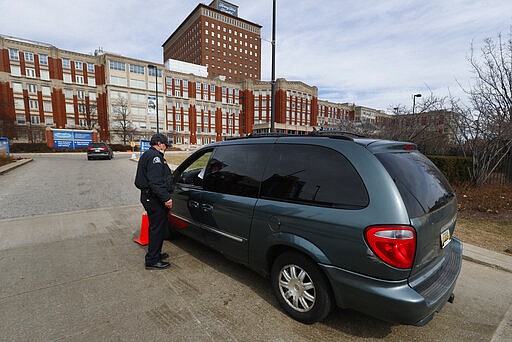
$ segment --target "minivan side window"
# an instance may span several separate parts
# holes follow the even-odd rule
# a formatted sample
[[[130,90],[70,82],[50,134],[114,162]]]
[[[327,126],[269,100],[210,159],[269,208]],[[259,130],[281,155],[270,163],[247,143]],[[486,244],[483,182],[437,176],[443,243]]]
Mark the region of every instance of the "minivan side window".
[[[202,185],[203,179],[204,171],[212,153],[212,151],[210,150],[198,156],[192,161],[190,163],[182,173],[175,176],[178,183],[200,186]]]
[[[336,151],[322,146],[287,144],[277,144],[264,174],[261,191],[261,198],[274,199],[323,206],[351,209],[358,209],[366,207],[369,202],[368,194],[362,180],[357,172],[351,164],[343,155]]]
[[[214,192],[255,198],[258,196],[262,173],[265,162],[268,158],[268,152],[265,152],[265,146],[269,150],[270,145],[266,146],[261,144],[255,145],[243,145],[230,145],[217,147],[206,169],[203,186],[205,190]]]

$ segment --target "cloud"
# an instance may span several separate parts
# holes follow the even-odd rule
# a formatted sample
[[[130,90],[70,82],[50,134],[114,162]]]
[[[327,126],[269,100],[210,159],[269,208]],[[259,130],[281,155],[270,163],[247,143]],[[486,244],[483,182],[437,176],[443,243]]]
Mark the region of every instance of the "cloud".
[[[277,0],[276,51],[276,76],[318,87],[321,99],[337,102],[350,102],[379,109],[399,104],[411,106],[411,94],[433,92],[446,96],[449,90],[462,95],[456,80],[466,84],[471,76],[469,64],[465,61],[470,51],[470,45],[473,40],[477,48],[486,37],[496,37],[498,33],[508,34],[512,21],[512,2],[499,0],[433,0],[429,1],[375,0],[347,1],[317,0]],[[162,44],[200,2],[193,1],[171,0],[166,1],[110,0],[54,0],[50,1],[18,0],[14,1],[0,0],[0,33],[52,44],[61,49],[89,53],[101,46],[104,50],[147,61],[162,62]],[[249,21],[262,25],[262,80],[271,80],[272,1],[252,1],[230,0],[239,7],[239,16]]]

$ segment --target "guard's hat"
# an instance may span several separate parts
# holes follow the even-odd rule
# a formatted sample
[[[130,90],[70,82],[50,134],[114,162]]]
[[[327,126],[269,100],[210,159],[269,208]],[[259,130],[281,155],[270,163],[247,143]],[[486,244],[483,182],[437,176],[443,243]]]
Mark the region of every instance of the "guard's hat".
[[[164,135],[160,133],[159,133],[152,135],[150,142],[150,146],[153,146],[158,144],[158,142],[160,142],[164,144],[168,147],[171,147],[172,145],[169,141],[167,136]]]

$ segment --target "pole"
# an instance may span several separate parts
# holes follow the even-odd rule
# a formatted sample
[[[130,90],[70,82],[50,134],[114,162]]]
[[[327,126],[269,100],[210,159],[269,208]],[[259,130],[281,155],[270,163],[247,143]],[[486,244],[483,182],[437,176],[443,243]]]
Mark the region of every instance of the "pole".
[[[158,81],[157,83],[158,77],[158,71],[157,73],[158,69],[156,65],[155,66],[155,84],[156,102],[156,129],[158,134],[159,132],[159,118],[158,93]]]
[[[273,0],[273,8],[272,41],[272,69],[271,92],[271,132],[274,133],[275,131],[275,122],[274,124],[275,118],[275,43],[276,21],[276,0]]]
[[[415,99],[416,97],[420,97],[423,95],[419,94],[413,94],[413,101],[412,114],[415,114]]]

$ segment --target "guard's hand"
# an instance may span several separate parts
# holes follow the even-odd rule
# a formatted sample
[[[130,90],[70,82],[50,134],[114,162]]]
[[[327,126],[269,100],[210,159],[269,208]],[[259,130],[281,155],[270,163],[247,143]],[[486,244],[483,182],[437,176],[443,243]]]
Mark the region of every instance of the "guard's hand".
[[[171,209],[172,207],[172,199],[169,199],[168,201],[164,203],[167,208]]]

